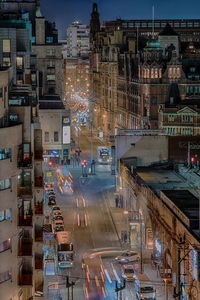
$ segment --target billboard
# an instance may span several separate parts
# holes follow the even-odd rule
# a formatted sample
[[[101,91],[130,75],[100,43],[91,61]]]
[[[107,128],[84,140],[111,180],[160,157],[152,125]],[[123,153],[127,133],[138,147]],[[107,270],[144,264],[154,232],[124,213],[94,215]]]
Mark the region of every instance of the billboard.
[[[63,144],[70,144],[70,126],[63,126]]]

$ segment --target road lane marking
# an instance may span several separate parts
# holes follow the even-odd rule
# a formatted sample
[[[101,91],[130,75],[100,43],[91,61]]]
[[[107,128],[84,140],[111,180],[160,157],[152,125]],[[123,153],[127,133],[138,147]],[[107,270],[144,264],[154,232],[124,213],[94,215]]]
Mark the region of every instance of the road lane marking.
[[[110,284],[112,283],[111,277],[110,276],[107,270],[108,269],[104,269],[105,274]]]
[[[116,279],[118,282],[119,283],[121,283],[120,279],[115,268],[114,267],[112,263],[111,262],[112,269]]]

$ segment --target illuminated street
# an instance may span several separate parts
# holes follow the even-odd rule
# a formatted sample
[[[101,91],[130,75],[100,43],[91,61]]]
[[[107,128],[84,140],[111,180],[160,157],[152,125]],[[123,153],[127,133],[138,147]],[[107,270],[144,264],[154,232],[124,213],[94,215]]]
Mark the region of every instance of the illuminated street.
[[[69,166],[73,179],[73,196],[66,193],[61,194],[60,189],[56,188],[56,194],[57,204],[60,205],[64,219],[65,230],[71,231],[73,235],[75,255],[75,266],[71,269],[62,269],[54,276],[46,276],[48,283],[46,287],[53,282],[59,282],[59,292],[55,289],[49,289],[48,294],[48,299],[55,299],[60,293],[64,300],[68,293],[65,284],[66,278],[60,275],[69,275],[70,280],[75,282],[73,293],[75,299],[81,298],[82,299],[93,299],[86,290],[86,282],[87,280],[85,272],[81,267],[82,259],[85,256],[92,257],[93,255],[101,257],[104,271],[104,288],[102,291],[102,299],[114,299],[118,296],[115,291],[117,281],[118,286],[123,285],[122,272],[122,265],[115,261],[115,257],[120,254],[123,250],[129,248],[129,244],[122,244],[120,233],[122,229],[126,229],[127,224],[126,217],[123,213],[124,209],[115,207],[114,195],[115,185],[115,177],[111,175],[110,165],[96,165],[96,175],[88,175],[84,184],[82,178],[81,166]],[[162,294],[164,287],[160,279],[152,269],[150,262],[144,264],[144,270],[149,276],[156,287],[157,293],[157,299],[163,299]],[[90,152],[90,138],[87,134],[89,130],[85,127],[80,133],[80,147],[83,151],[81,154],[81,161],[85,158],[89,158]],[[133,281],[126,283],[126,288],[121,292],[125,299],[129,300],[136,299]],[[99,144],[98,139],[93,137],[94,149],[94,153],[96,153],[96,149]],[[67,166],[60,166],[59,170],[68,168]],[[139,269],[140,261],[134,264]],[[94,276],[93,281],[96,281]],[[101,277],[99,281],[101,284]]]

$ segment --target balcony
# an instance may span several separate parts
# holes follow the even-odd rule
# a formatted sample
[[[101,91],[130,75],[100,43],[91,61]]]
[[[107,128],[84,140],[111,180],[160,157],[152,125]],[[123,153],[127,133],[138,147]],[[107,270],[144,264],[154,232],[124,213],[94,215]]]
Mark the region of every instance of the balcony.
[[[37,215],[42,215],[43,213],[43,203],[37,203],[39,204],[35,204],[34,209],[34,213]]]
[[[31,158],[26,158],[28,159],[19,159],[18,164],[18,168],[32,168],[32,162]]]
[[[27,197],[32,197],[32,187],[30,186],[20,186],[19,188],[18,186],[17,192],[17,196],[20,197],[26,196]]]
[[[36,252],[35,257],[35,269],[43,269],[43,255],[41,254],[37,254]]]
[[[17,226],[32,226],[32,214],[28,213],[30,214],[23,215],[19,215],[18,223],[19,225]]]
[[[21,237],[19,240],[18,245],[19,245],[18,248],[18,256],[32,256],[32,239],[30,238]]]
[[[41,226],[35,225],[35,241],[40,242],[44,241],[43,240],[43,228]]]
[[[35,177],[35,187],[43,187],[43,177],[41,176],[37,177]]]
[[[19,286],[23,286],[32,285],[32,277],[33,277],[32,273],[32,269],[30,268],[25,268],[21,267],[21,271],[20,269],[18,279],[18,284]]]
[[[35,150],[35,159],[38,160],[43,160],[43,150]]]

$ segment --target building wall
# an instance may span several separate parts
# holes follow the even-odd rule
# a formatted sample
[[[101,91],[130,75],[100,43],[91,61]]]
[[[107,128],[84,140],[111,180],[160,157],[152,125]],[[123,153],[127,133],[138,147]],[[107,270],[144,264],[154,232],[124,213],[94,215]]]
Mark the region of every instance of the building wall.
[[[17,185],[19,170],[17,167],[18,163],[18,147],[22,142],[22,125],[15,126],[4,128],[0,128],[0,139],[1,143],[0,148],[2,149],[7,148],[11,148],[11,158],[0,160],[0,180],[3,180],[7,178],[11,178],[11,188],[0,191],[0,211],[11,209],[11,218],[0,222],[0,243],[10,239],[11,243],[11,249],[5,251],[0,254],[0,273],[10,271],[12,280],[1,283],[0,294],[0,299],[9,299],[18,300],[18,291],[19,293],[18,279],[19,265],[20,261],[18,258],[18,236],[19,232],[18,225],[18,208],[17,189]]]
[[[64,92],[64,74],[63,63],[64,63],[62,55],[62,45],[58,44],[57,45],[51,44],[53,45],[33,45],[33,51],[37,53],[37,67],[39,71],[43,73],[42,80],[42,94],[58,94],[63,100]],[[52,79],[48,79],[48,75],[52,75]],[[49,91],[52,88],[54,92]]]
[[[50,109],[51,110],[45,109],[40,109],[39,111],[41,126],[43,134],[42,139],[43,147],[44,151],[47,150],[59,150],[60,155],[60,159],[63,159],[63,149],[70,149],[70,144],[63,145],[63,118],[65,115],[68,119],[70,117],[69,116],[68,112],[64,110],[60,110]],[[45,142],[45,132],[49,132],[49,142]],[[58,132],[58,142],[54,142],[54,132]],[[68,154],[68,158],[70,157]]]
[[[116,146],[117,148],[116,150],[118,159],[121,158],[125,159],[133,157],[137,159],[137,166],[148,166],[154,163],[163,162],[168,160],[168,137],[166,136],[117,136]]]
[[[160,195],[157,195],[139,176],[139,171],[137,174],[137,169],[133,174],[121,163],[120,170],[120,174],[122,181],[123,190],[131,189],[131,193],[135,196],[130,199],[131,203],[130,204],[133,211],[132,217],[135,217],[134,212],[139,212],[143,220],[144,233],[143,256],[146,257],[151,254],[154,254],[156,249],[156,242],[160,242],[161,250],[160,257],[161,261],[160,268],[161,275],[164,279],[168,275],[169,290],[172,282],[172,277],[175,272],[177,281],[178,277],[178,272],[177,263],[180,259],[177,255],[177,250],[180,249],[180,255],[181,259],[185,255],[186,259],[180,264],[181,272],[180,271],[181,277],[186,283],[185,292],[188,298],[194,300],[198,299],[200,291],[200,285],[199,280],[192,278],[193,269],[191,256],[193,247],[198,249],[200,244],[199,239],[188,227],[188,223],[186,217],[177,206],[173,205],[170,199],[164,195],[161,190]],[[148,246],[148,236],[147,231],[151,231],[151,242],[153,242],[153,246],[149,251]],[[171,269],[168,274],[164,271]],[[134,239],[130,242],[134,244]]]

